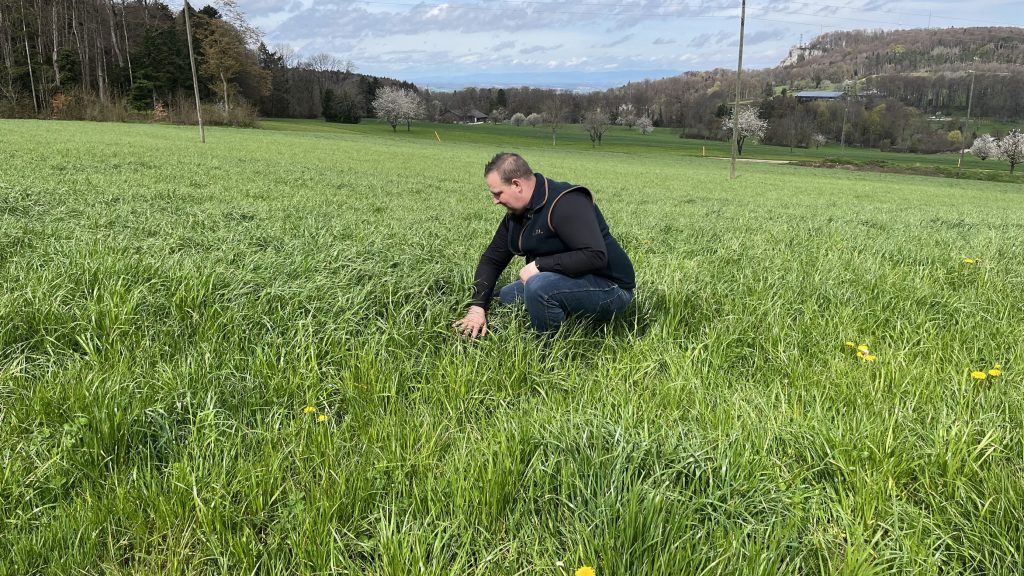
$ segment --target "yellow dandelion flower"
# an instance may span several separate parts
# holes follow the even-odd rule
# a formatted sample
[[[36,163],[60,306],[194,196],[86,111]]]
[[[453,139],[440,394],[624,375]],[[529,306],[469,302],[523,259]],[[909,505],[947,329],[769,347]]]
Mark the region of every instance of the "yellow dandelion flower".
[[[864,351],[862,351],[858,350],[857,353],[857,357],[859,358],[863,358],[868,354]]]
[[[986,379],[988,375],[984,372],[980,371],[974,371],[971,373],[971,377],[976,380],[984,380]]]
[[[575,576],[596,576],[596,572],[595,569],[589,566],[584,566],[575,571]]]
[[[994,368],[988,371],[988,375],[992,377],[997,377],[1001,376],[1001,370],[997,368]]]
[[[317,409],[313,406],[306,406],[302,411],[306,414],[310,414],[316,412]]]
[[[867,345],[868,344],[862,344],[856,348],[859,350],[857,351],[867,354],[871,351]]]
[[[320,422],[325,422],[328,420],[328,416],[323,414],[322,414],[317,417],[317,421]]]
[[[856,346],[856,344],[854,342],[850,341],[846,341],[845,344],[845,346],[851,348],[855,348]]]
[[[877,358],[877,356],[872,354],[867,354],[862,357],[862,361],[867,362],[875,362]]]
[[[977,262],[973,259],[969,258],[965,258],[963,261],[963,263],[970,264],[974,264]]]
[[[994,369],[998,370],[1002,368],[1001,364],[997,363],[994,365]]]

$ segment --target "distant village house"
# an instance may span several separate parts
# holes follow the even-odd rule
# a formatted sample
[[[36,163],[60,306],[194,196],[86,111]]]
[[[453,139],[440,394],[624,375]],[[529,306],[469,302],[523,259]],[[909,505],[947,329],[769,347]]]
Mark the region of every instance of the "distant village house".
[[[465,112],[454,110],[446,110],[440,117],[441,121],[451,123],[464,123],[473,124],[485,122],[489,119],[488,115],[476,109],[471,109]]]

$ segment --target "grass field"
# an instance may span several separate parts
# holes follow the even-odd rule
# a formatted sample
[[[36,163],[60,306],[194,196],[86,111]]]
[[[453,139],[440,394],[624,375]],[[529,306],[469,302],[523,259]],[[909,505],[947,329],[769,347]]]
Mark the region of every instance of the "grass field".
[[[681,139],[675,129],[656,129],[651,135],[641,135],[637,131],[617,126],[610,126],[599,149],[594,147],[581,125],[565,125],[558,129],[555,147],[581,151],[585,150],[644,156],[650,155],[663,156],[667,154],[678,156],[731,158],[731,141]],[[871,149],[844,147],[834,143],[817,148],[804,149],[765,145],[749,142],[744,145],[742,159],[784,161],[819,161],[834,159],[857,163],[882,162],[893,166],[928,170],[932,172],[955,170],[960,159],[957,153],[924,154],[887,152]],[[463,125],[417,122],[406,132],[406,126],[400,126],[397,132],[405,132],[404,139],[468,143],[493,146],[497,143],[512,147],[550,147],[552,140],[550,128],[542,126],[537,127],[483,124]],[[329,124],[319,120],[270,119],[261,121],[261,126],[268,130],[309,133],[378,135],[391,129],[377,120],[367,120],[358,125]],[[1024,183],[1022,171],[1010,177],[1008,163],[995,160],[980,160],[966,154],[963,169],[966,175],[981,179],[997,177],[1007,181]]]
[[[568,137],[555,147],[506,132],[393,133],[378,124],[319,131],[310,124],[267,122],[273,130],[210,129],[205,147],[190,127],[0,120],[0,574],[571,574],[585,564],[603,575],[734,574],[1017,574],[1024,560],[1024,380],[1015,359],[1024,353],[1024,190],[1018,185],[744,163],[731,182],[727,162],[682,155],[669,144],[610,143],[598,151]],[[546,175],[588,185],[637,268],[639,285],[631,311],[605,328],[571,322],[552,343],[535,343],[525,312],[502,310],[492,315],[494,334],[478,342],[456,338],[450,324],[466,310],[475,263],[501,216],[483,187],[482,165],[502,148],[514,148]],[[874,362],[861,361],[848,343],[869,345]],[[1001,375],[973,380],[998,365]]]

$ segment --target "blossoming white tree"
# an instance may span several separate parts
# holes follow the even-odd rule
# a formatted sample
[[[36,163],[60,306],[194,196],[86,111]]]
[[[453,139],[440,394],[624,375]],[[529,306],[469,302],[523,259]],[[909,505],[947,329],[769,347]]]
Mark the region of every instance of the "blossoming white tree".
[[[654,129],[653,121],[647,116],[644,116],[636,121],[636,127],[642,135],[646,135],[652,133]]]
[[[1013,174],[1015,166],[1024,162],[1024,133],[1017,129],[1011,131],[1008,135],[999,140],[996,146],[998,153],[998,158],[1008,162],[1010,165],[1010,173]]]
[[[511,116],[510,122],[515,126],[521,126],[526,122],[526,117],[522,112],[517,112]]]
[[[616,124],[631,128],[635,126],[638,120],[635,108],[631,103],[625,103],[620,105],[617,112]]]
[[[386,121],[396,132],[398,123],[407,122],[407,129],[411,129],[411,120],[421,118],[425,115],[424,105],[419,95],[410,90],[394,86],[384,86],[378,90],[372,103],[372,107],[376,116]]]
[[[975,139],[970,149],[969,150],[971,154],[981,160],[985,160],[996,155],[996,139],[989,134],[985,134]]]
[[[768,121],[761,119],[758,115],[757,110],[751,107],[744,107],[739,110],[738,119],[737,153],[741,155],[744,142],[747,137],[752,137],[759,140],[763,138],[768,127]],[[735,112],[727,118],[723,120],[723,130],[733,130]]]

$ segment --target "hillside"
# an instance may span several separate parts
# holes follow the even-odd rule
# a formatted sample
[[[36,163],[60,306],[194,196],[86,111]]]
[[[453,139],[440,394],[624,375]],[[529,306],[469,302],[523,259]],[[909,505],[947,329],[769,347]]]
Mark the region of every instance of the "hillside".
[[[857,79],[905,104],[929,113],[965,112],[969,95],[969,70],[975,70],[976,114],[1011,120],[1024,118],[1024,104],[1019,96],[1024,92],[1024,29],[1007,27],[979,27],[974,28],[922,29],[890,31],[842,31],[821,35],[804,46],[794,48],[777,68],[761,71],[779,83],[796,88],[817,88]]]
[[[835,79],[857,76],[905,73],[962,71],[965,66],[980,65],[988,68],[1020,71],[1020,67],[1024,64],[1024,29],[1008,27],[978,27],[972,28],[923,29],[888,31],[839,31],[821,35],[804,46],[794,48],[789,55],[778,67],[799,73],[804,71],[809,79],[819,76]]]

